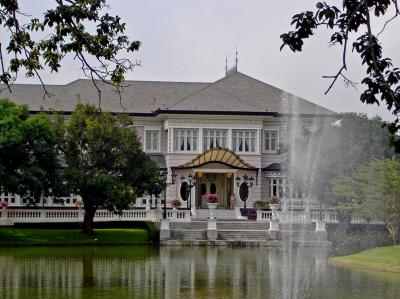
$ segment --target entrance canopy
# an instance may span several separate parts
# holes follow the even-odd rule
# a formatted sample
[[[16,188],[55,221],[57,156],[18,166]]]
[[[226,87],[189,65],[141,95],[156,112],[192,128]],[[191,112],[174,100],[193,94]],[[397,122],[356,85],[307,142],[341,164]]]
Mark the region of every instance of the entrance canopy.
[[[211,163],[220,163],[232,168],[236,169],[253,170],[257,170],[257,168],[252,166],[244,161],[237,155],[232,151],[226,148],[212,148],[203,153],[199,155],[191,161],[176,167],[176,169],[186,169],[199,167],[206,164]]]

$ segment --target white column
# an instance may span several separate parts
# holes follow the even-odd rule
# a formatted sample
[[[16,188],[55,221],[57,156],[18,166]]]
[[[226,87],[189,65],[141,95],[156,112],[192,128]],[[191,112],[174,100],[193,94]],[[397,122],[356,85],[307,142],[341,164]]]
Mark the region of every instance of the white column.
[[[232,144],[232,129],[228,129],[227,134],[227,148],[232,150],[233,149]]]

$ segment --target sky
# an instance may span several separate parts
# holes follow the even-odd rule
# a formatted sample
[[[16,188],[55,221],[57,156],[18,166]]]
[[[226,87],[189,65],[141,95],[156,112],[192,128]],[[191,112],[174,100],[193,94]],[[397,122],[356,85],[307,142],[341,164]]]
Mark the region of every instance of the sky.
[[[294,94],[337,112],[354,112],[367,113],[370,117],[378,115],[388,121],[394,118],[384,105],[367,105],[360,102],[359,95],[363,88],[359,83],[357,90],[351,87],[346,88],[342,81],[338,81],[328,95],[323,95],[331,82],[327,79],[323,79],[322,75],[335,75],[341,65],[341,48],[328,47],[329,33],[323,30],[318,31],[316,36],[306,42],[302,53],[293,53],[287,48],[280,52],[280,34],[291,30],[290,23],[292,16],[298,12],[314,9],[316,1],[304,0],[283,0],[279,1],[263,0],[240,1],[236,0],[149,0],[145,1],[123,0],[109,0],[110,13],[117,14],[126,22],[126,34],[133,40],[140,40],[142,44],[141,49],[129,58],[140,61],[142,66],[127,74],[126,79],[134,80],[213,82],[225,76],[225,60],[227,56],[229,67],[234,65],[236,48],[238,52],[238,71]],[[381,36],[385,56],[392,58],[394,65],[400,66],[400,40],[398,36],[399,20],[394,20]],[[48,84],[65,84],[83,76],[78,63],[67,57],[59,74],[43,73],[43,79]],[[40,16],[43,11],[54,6],[55,0],[41,0],[35,1],[21,0],[22,10],[34,16]],[[362,80],[364,71],[359,57],[349,51],[347,76],[357,82]],[[19,77],[18,83],[38,83],[37,79],[30,79]],[[379,32],[384,22],[377,20],[374,24],[374,31]],[[6,36],[1,32],[0,39],[5,40]],[[327,1],[339,5],[341,1]]]

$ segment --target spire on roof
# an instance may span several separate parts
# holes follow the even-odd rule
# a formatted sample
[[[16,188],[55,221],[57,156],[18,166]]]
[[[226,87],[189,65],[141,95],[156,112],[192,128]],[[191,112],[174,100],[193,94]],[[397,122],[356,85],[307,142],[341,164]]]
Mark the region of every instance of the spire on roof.
[[[238,50],[236,46],[235,55],[235,65],[229,69],[228,68],[228,60],[226,55],[226,59],[225,70],[226,76],[228,76],[232,74],[237,72],[238,64]]]

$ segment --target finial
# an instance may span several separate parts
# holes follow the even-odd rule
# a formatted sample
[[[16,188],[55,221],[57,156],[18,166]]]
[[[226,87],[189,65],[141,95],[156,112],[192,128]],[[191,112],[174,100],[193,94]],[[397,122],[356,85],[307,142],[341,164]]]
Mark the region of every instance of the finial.
[[[235,58],[235,62],[236,68],[237,70],[238,64],[238,50],[236,46]]]
[[[225,65],[225,72],[227,76],[228,68],[228,58],[226,54]]]

